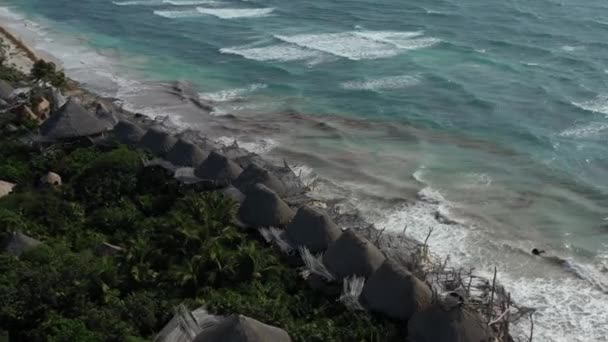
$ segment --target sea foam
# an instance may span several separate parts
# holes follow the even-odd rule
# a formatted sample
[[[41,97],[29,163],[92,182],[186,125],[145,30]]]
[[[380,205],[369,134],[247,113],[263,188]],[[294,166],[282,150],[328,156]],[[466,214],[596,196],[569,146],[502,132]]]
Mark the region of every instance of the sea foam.
[[[185,6],[208,5],[217,4],[221,2],[214,0],[132,0],[128,1],[114,1],[113,4],[120,6],[160,6],[164,5],[177,6]]]
[[[256,83],[243,88],[237,88],[222,90],[217,92],[207,93],[202,93],[198,95],[203,99],[216,102],[227,102],[236,100],[242,98],[251,93],[261,89],[264,89],[268,86],[266,84]]]
[[[203,16],[202,14],[195,10],[156,10],[152,12],[156,15],[163,17],[172,19],[187,18],[194,18]]]
[[[392,76],[374,79],[356,80],[345,82],[341,84],[341,88],[348,90],[369,90],[373,91],[384,90],[390,90],[401,89],[419,84],[421,80],[415,76],[403,75],[401,76]]]
[[[602,122],[593,122],[588,124],[567,129],[562,132],[558,135],[562,137],[575,138],[588,138],[596,136],[608,130],[608,123]]]
[[[270,15],[274,10],[274,8],[259,8],[253,9],[231,8],[209,8],[197,7],[197,12],[208,15],[212,15],[222,19],[248,18],[263,17]]]
[[[399,54],[399,49],[392,45],[384,42],[374,40],[349,32],[342,33],[305,34],[289,36],[283,35],[275,35],[274,37],[282,41],[308,49],[319,51],[333,55],[353,60],[369,59],[373,59],[391,57]]]
[[[159,6],[163,4],[163,0],[133,0],[131,1],[114,1],[113,4],[119,6]]]
[[[584,110],[592,112],[600,113],[608,116],[608,95],[601,95],[592,100],[581,102],[572,102],[572,104]]]
[[[220,1],[212,0],[163,0],[163,4],[165,4],[175,6],[189,6],[204,5],[208,4],[212,5],[213,4],[218,4],[222,3]]]
[[[265,47],[255,47],[241,46],[225,48],[220,49],[220,52],[226,54],[232,54],[239,55],[247,59],[262,61],[277,61],[281,62],[305,60],[321,58],[322,54],[317,51],[310,50],[287,44],[280,44],[278,45],[273,45]]]
[[[457,223],[446,224],[436,221],[435,214],[440,211],[443,215],[450,215],[451,208],[458,205],[447,201],[439,190],[426,186],[418,195],[418,200],[412,204],[401,205],[385,210],[378,214],[373,222],[379,229],[385,228],[389,231],[400,232],[406,229],[407,234],[419,240],[424,240],[430,229],[434,229],[429,244],[431,251],[443,259],[449,257],[449,263],[454,266],[475,267],[478,274],[489,278],[494,265],[499,267],[498,280],[512,294],[512,298],[520,305],[536,308],[534,339],[541,341],[570,342],[602,341],[608,329],[605,324],[608,320],[608,314],[605,309],[608,304],[608,297],[606,293],[607,279],[594,266],[568,259],[563,267],[544,265],[543,259],[534,258],[527,253],[527,247],[504,248],[517,242],[501,240],[491,236],[485,229],[466,224],[466,220],[453,220]],[[513,265],[503,260],[521,258],[528,267],[556,267],[556,273],[551,277],[534,277],[533,271],[526,277],[511,269]],[[530,331],[528,323],[525,319],[511,328],[511,332],[517,337]],[[414,178],[424,183],[425,179],[425,169],[421,168],[414,174]]]
[[[392,57],[405,51],[410,50],[428,47],[433,45],[440,40],[433,38],[420,37],[422,32],[367,31],[353,31],[351,32],[311,34],[302,34],[289,36],[285,35],[274,35],[276,39],[308,49],[319,51],[336,56],[353,60],[374,59]]]

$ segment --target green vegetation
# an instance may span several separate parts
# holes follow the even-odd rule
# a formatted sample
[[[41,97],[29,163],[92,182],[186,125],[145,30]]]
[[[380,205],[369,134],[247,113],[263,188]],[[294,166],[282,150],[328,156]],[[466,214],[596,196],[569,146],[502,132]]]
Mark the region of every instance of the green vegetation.
[[[41,59],[35,62],[31,70],[31,78],[37,81],[42,80],[40,81],[50,82],[53,86],[60,87],[65,87],[67,83],[67,79],[64,72],[56,70],[56,65],[52,62],[47,62]]]
[[[12,231],[20,231],[43,242],[40,246],[17,257],[0,253],[0,341],[4,330],[8,332],[10,341],[149,341],[172,316],[176,306],[183,303],[192,308],[203,305],[212,312],[220,314],[240,313],[286,329],[295,341],[381,341],[404,340],[401,324],[365,314],[350,311],[330,297],[311,289],[280,253],[260,240],[256,232],[240,230],[232,224],[237,207],[235,203],[218,193],[200,193],[179,184],[160,167],[143,165],[144,153],[123,146],[101,147],[56,146],[51,149],[38,149],[17,143],[14,136],[4,135],[0,139],[0,179],[16,182],[18,186],[12,194],[0,199],[0,239],[5,242]],[[59,172],[64,179],[60,190],[36,188],[36,180],[47,171]],[[119,251],[103,249],[103,242],[122,247]]]
[[[7,64],[6,62],[8,50],[8,45],[4,40],[0,38],[0,79],[10,82],[14,82],[25,79],[26,75],[21,72],[13,67]]]

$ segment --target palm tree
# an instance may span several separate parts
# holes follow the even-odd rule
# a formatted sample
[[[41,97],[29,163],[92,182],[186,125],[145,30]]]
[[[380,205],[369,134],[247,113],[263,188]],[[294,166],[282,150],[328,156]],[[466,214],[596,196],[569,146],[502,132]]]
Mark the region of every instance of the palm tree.
[[[159,274],[152,269],[152,262],[157,254],[152,243],[141,235],[139,235],[129,241],[128,247],[123,259],[123,265],[128,268],[128,274],[130,275],[130,279],[135,283],[140,285],[152,283],[157,277]]]

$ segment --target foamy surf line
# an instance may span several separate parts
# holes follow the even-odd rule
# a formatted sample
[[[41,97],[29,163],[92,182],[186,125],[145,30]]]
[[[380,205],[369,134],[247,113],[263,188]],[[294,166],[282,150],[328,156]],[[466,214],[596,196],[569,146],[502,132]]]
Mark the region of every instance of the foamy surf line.
[[[358,80],[349,81],[341,83],[341,88],[348,90],[368,90],[372,91],[385,90],[392,90],[401,89],[419,84],[421,80],[415,76],[403,75],[401,76],[392,76],[374,79]]]
[[[211,15],[223,19],[250,18],[262,17],[269,16],[274,10],[274,8],[262,8],[250,9],[228,8],[211,8],[197,7],[196,10],[200,13],[206,15]]]
[[[244,88],[236,88],[224,90],[208,93],[199,93],[199,98],[215,102],[227,102],[232,101],[243,98],[247,95],[256,91],[267,88],[267,84],[256,83]]]
[[[587,111],[603,114],[608,116],[608,95],[599,95],[595,99],[587,101],[581,102],[572,102],[573,105]]]
[[[392,57],[409,50],[419,49],[432,46],[441,40],[434,38],[420,38],[423,32],[367,31],[353,31],[351,32],[292,35],[294,36],[276,35],[272,36],[283,43],[259,47],[252,47],[251,45],[228,47],[220,49],[220,53],[239,55],[247,59],[262,61],[278,61],[282,62],[299,61],[309,61],[310,65],[338,58],[344,58],[352,60],[374,59]],[[353,84],[344,84],[345,87],[367,87],[364,85]],[[387,79],[386,83],[397,82],[405,83],[405,79],[396,80]],[[389,87],[398,85],[386,84]]]
[[[250,60],[265,61],[273,61],[284,62],[317,59],[321,58],[323,54],[317,51],[310,50],[288,44],[281,44],[277,45],[273,45],[265,47],[256,47],[238,46],[219,49],[220,53],[238,55]]]
[[[374,59],[392,57],[409,50],[419,49],[431,46],[440,41],[435,38],[416,38],[423,34],[419,32],[368,31],[354,31],[350,32],[313,34],[304,34],[288,36],[284,35],[274,35],[275,39],[307,49],[323,52],[336,56],[353,60]]]
[[[189,6],[206,5],[219,4],[220,2],[216,0],[134,0],[130,1],[114,1],[113,4],[119,6],[161,6],[165,5],[176,6]]]
[[[545,265],[560,270],[550,277],[536,277],[532,275],[516,275],[509,264],[499,266],[498,281],[510,291],[518,304],[536,308],[534,335],[534,340],[558,342],[578,342],[603,341],[608,334],[608,313],[605,309],[608,305],[608,297],[605,293],[606,287],[605,279],[592,266],[568,260],[561,265]],[[532,258],[525,247],[515,247],[516,254],[511,254],[504,246],[510,246],[511,242],[497,240],[484,231],[467,225],[466,221],[456,220],[450,224],[438,222],[436,218],[437,211],[449,218],[450,208],[456,205],[447,201],[439,191],[428,186],[421,190],[415,203],[381,210],[372,221],[379,229],[386,228],[399,234],[406,227],[409,235],[419,240],[424,240],[430,229],[434,229],[428,244],[432,252],[442,258],[449,258],[450,265],[476,268],[480,275],[491,278],[491,269],[496,266],[513,258],[525,258],[539,264],[545,264],[544,259]],[[511,328],[515,338],[530,333],[529,321],[523,320]],[[413,175],[416,180],[426,185],[423,168]]]
[[[170,19],[189,18],[191,18],[200,17],[204,15],[195,10],[157,10],[153,11],[154,16],[155,15]]]

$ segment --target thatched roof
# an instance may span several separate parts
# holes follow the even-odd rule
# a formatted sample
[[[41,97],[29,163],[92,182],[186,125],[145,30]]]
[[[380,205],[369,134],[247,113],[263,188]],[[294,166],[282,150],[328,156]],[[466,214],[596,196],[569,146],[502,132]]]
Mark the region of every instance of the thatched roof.
[[[96,109],[95,115],[103,122],[104,122],[109,130],[111,130],[119,121],[118,119],[111,110],[106,108],[103,104],[99,103],[98,102]]]
[[[223,318],[219,316],[211,315],[203,306],[193,311],[188,310],[183,304],[179,304],[175,314],[172,318],[153,339],[154,342],[192,342],[195,337],[203,330],[220,323]]]
[[[179,139],[177,143],[173,147],[167,154],[166,159],[175,165],[178,166],[195,167],[201,164],[208,157],[209,153],[207,153],[202,150],[197,146],[187,141]]]
[[[13,94],[14,89],[9,83],[1,79],[0,80],[0,99],[5,100],[6,100],[10,99],[12,92]]]
[[[367,281],[364,286],[360,299],[361,304],[370,310],[384,314],[392,318],[404,320],[410,319],[414,313],[425,309],[430,306],[432,299],[432,293],[429,287],[404,268],[387,259],[380,268],[375,271]]]
[[[195,173],[196,176],[202,179],[221,181],[232,181],[238,177],[241,174],[242,170],[238,165],[223,155],[213,151],[209,155],[205,161],[196,168]]]
[[[57,174],[52,172],[48,172],[48,173],[41,177],[40,179],[40,183],[45,186],[56,187],[61,186],[62,184],[62,177]]]
[[[108,128],[107,123],[101,120],[87,110],[74,98],[70,98],[60,109],[51,114],[50,118],[45,121],[40,127],[40,131],[43,136],[54,139],[63,139],[90,136],[105,132]]]
[[[238,189],[231,185],[219,191],[223,194],[223,195],[233,200],[238,203],[242,203],[245,199],[245,195]]]
[[[256,184],[248,189],[245,199],[239,210],[239,217],[243,223],[256,227],[282,227],[288,224],[294,216],[293,210],[274,192],[261,184]]]
[[[476,313],[470,312],[460,306],[446,311],[441,306],[437,305],[423,311],[416,313],[408,323],[408,340],[414,342],[466,342],[489,341],[490,337],[481,319]]]
[[[287,332],[279,328],[265,324],[252,318],[241,315],[232,315],[223,319],[220,323],[205,329],[195,338],[193,342],[291,342],[291,339]]]
[[[273,174],[267,170],[255,164],[250,164],[234,182],[234,184],[237,188],[246,193],[249,187],[259,183],[264,185],[276,193],[280,196],[284,196],[286,193],[286,188],[284,183]]]
[[[4,252],[12,255],[17,256],[41,244],[41,242],[26,235],[20,232],[13,232],[11,236],[7,242],[4,247]]]
[[[63,106],[67,101],[59,89],[54,87],[51,87],[51,91],[50,98],[52,103],[52,107],[55,111],[56,110]]]
[[[326,250],[331,243],[338,239],[342,232],[333,222],[326,213],[321,212],[320,210],[314,209],[308,206],[303,206],[298,211],[296,215],[286,228],[286,233],[289,240],[293,247],[306,247],[311,253],[317,253]]]
[[[370,242],[356,233],[352,229],[348,229],[332,244],[328,248],[323,257],[323,262],[329,271],[338,279],[342,279],[346,277],[356,275],[358,276],[369,277],[381,266],[385,259],[385,257],[379,249]]]
[[[131,122],[127,121],[120,121],[113,127],[113,133],[117,140],[125,144],[135,144],[139,142],[146,132],[139,126]]]
[[[138,143],[143,148],[148,150],[158,156],[163,156],[170,151],[177,142],[177,138],[176,138],[169,133],[160,129],[154,128],[150,128]]]
[[[12,191],[15,186],[15,184],[8,182],[0,180],[0,198],[1,198],[7,195],[12,192]]]

